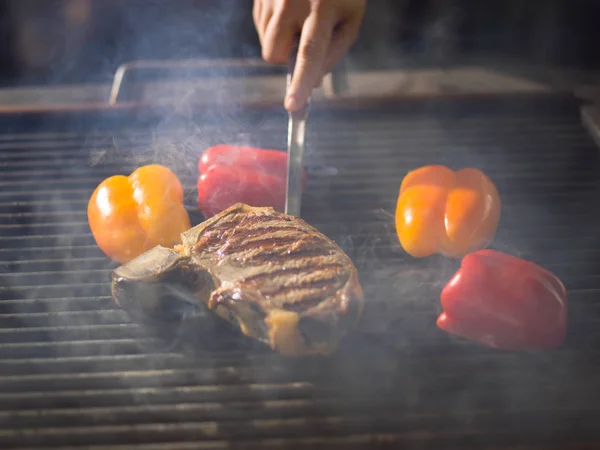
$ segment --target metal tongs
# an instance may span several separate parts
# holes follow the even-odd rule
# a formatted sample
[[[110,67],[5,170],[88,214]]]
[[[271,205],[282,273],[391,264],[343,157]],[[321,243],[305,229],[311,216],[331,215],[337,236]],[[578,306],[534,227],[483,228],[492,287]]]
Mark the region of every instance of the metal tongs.
[[[300,216],[302,196],[302,175],[305,139],[306,127],[306,122],[310,107],[310,97],[303,108],[297,111],[289,113],[288,128],[288,136],[287,183],[286,192],[285,213],[296,217]],[[289,90],[296,63],[297,47],[292,52],[288,68],[287,81],[287,87],[286,91]]]

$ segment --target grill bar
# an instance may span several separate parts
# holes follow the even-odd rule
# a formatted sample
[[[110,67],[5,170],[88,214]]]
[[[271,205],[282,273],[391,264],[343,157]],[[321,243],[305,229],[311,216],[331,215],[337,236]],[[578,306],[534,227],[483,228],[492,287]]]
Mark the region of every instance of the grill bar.
[[[205,348],[206,337],[186,333],[175,348],[154,330],[131,322],[110,298],[109,273],[114,266],[96,247],[87,225],[86,207],[90,193],[103,178],[153,161],[171,166],[185,185],[187,207],[195,219],[196,158],[208,146],[224,142],[283,148],[286,116],[269,112],[256,116],[212,116],[179,122],[129,122],[125,111],[112,118],[95,115],[38,121],[39,129],[8,125],[0,139],[0,447],[5,448],[185,449],[190,448],[511,448],[584,448],[600,441],[596,418],[600,410],[589,394],[597,387],[600,364],[600,240],[596,224],[600,214],[600,153],[581,124],[576,105],[485,102],[474,108],[457,100],[438,107],[393,107],[353,112],[315,112],[311,117],[307,155],[310,177],[303,203],[305,219],[335,240],[349,253],[357,265],[370,307],[361,331],[347,339],[337,356],[290,361],[259,348],[248,347],[233,336],[225,337],[220,348]],[[570,325],[567,343],[555,352],[520,354],[493,351],[445,334],[435,327],[441,287],[456,269],[458,262],[435,257],[415,261],[400,251],[392,220],[400,181],[408,169],[434,163],[483,168],[497,184],[503,203],[503,214],[494,247],[539,262],[562,277],[570,293]]]

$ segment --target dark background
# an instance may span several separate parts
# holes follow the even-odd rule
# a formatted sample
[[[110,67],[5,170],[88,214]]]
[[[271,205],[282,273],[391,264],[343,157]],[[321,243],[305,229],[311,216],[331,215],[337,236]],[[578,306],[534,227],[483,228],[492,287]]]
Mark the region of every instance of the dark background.
[[[40,84],[108,82],[120,63],[137,59],[255,57],[261,56],[251,14],[252,0],[162,0],[6,0],[0,3],[0,86]],[[361,36],[349,55],[355,66],[375,68],[413,64],[446,64],[466,58],[492,57],[517,59],[530,63],[576,68],[598,68],[600,59],[600,2],[596,0],[506,0],[490,1],[468,0],[369,0]]]

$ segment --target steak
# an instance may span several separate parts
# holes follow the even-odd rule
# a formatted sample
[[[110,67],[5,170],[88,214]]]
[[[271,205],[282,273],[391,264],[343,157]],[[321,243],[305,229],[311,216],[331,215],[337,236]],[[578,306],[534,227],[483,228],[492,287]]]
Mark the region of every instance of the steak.
[[[144,315],[160,315],[173,309],[174,297],[160,287],[167,283],[174,289],[188,292],[184,301],[200,304],[232,325],[244,335],[262,342],[286,356],[296,356],[333,353],[346,332],[357,324],[363,310],[363,296],[356,269],[350,259],[337,244],[300,219],[276,211],[269,207],[253,207],[243,204],[237,204],[182,234],[182,244],[172,249],[158,246],[115,270],[112,276],[112,290],[115,301],[126,309]]]

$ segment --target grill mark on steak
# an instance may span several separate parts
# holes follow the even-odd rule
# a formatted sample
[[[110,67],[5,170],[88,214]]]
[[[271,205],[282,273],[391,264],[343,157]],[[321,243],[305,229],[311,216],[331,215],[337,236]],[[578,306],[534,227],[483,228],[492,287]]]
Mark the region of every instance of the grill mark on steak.
[[[244,219],[240,220],[239,225],[243,227],[248,229],[253,228],[263,228],[271,226],[289,226],[298,229],[298,225],[288,220],[278,220],[277,218],[269,216],[255,216],[253,217],[248,217]]]
[[[193,248],[193,252],[212,251],[216,249],[214,248],[221,245],[222,241],[226,239],[234,233],[237,227],[244,217],[238,214],[231,214],[226,216],[225,216],[216,224],[212,227],[206,229],[202,236],[201,235]]]
[[[343,287],[350,277],[341,263],[332,263],[322,266],[313,265],[309,259],[308,264],[303,267],[286,270],[285,267],[272,270],[267,266],[261,272],[245,278],[242,282],[250,287],[259,291],[269,300],[272,306],[284,308],[286,304],[293,303],[299,305],[295,308],[302,308],[307,309],[318,304],[310,301],[312,297],[318,294],[322,301]]]
[[[327,285],[335,286],[335,290],[348,279],[343,275],[343,269],[339,267],[335,270],[321,270],[310,272],[305,269],[297,272],[297,274],[289,276],[286,275],[274,276],[267,272],[263,273],[262,279],[249,283],[253,286],[260,286],[260,290],[266,297],[277,297],[280,293],[285,294],[294,289],[301,289],[307,287],[321,287]]]
[[[226,230],[231,230],[236,226],[243,220],[243,216],[235,214],[221,218],[216,225],[206,230],[207,232],[219,229]]]
[[[278,218],[268,215],[247,215],[237,214],[226,221],[220,222],[213,228],[206,232],[211,237],[205,242],[196,246],[195,250],[202,250],[208,247],[212,249],[216,246],[223,245],[219,250],[220,255],[232,254],[229,249],[234,248],[241,251],[240,246],[248,247],[255,237],[259,237],[263,240],[266,240],[265,235],[287,230],[290,234],[295,233],[306,233],[289,221],[278,220]],[[278,236],[270,236],[270,240],[274,242],[273,238]]]
[[[285,247],[277,247],[279,248],[265,249],[260,249],[245,255],[237,255],[235,259],[242,262],[255,265],[259,265],[271,262],[279,258],[285,257],[287,264],[293,263],[302,260],[313,257],[318,257],[327,255],[322,248],[317,248],[311,247],[305,248],[301,248],[294,250],[290,250]]]
[[[276,257],[271,257],[263,264],[257,264],[252,260],[252,264],[245,262],[238,262],[236,259],[234,264],[251,269],[245,274],[241,274],[239,281],[242,282],[249,277],[270,271],[274,272],[282,268],[286,271],[303,270],[314,271],[316,267],[327,266],[334,264],[344,264],[334,254],[327,255],[319,254],[314,256],[294,258],[296,257],[285,257],[285,262],[281,264],[278,263]],[[276,276],[285,276],[285,273]]]
[[[237,241],[248,240],[258,236],[263,236],[267,234],[277,233],[300,234],[307,234],[302,232],[296,227],[287,224],[279,226],[274,226],[273,224],[269,224],[265,227],[255,227],[248,229],[243,229],[237,228],[241,235],[237,237]]]
[[[271,236],[261,237],[259,239],[248,241],[244,241],[239,245],[225,248],[219,251],[219,253],[235,256],[250,250],[255,249],[268,251],[270,249],[280,249],[288,246],[298,241],[298,237],[293,235],[290,235],[282,237]]]
[[[298,226],[290,222],[286,221],[275,221],[271,222],[259,222],[251,225],[246,228],[256,230],[262,230],[264,231],[270,229],[274,230],[278,229],[287,228],[297,230],[302,230]]]
[[[307,270],[313,269],[312,261],[307,260],[307,264],[301,267],[292,267],[294,268],[281,267],[277,269],[255,274],[247,277],[243,279],[244,282],[259,283],[265,278],[272,278],[280,276],[290,276],[302,274],[307,272]],[[319,270],[323,271],[340,269],[340,271],[344,269],[343,265],[338,262],[324,264],[319,266]]]
[[[297,308],[301,308],[306,311],[308,309],[307,304],[311,304],[313,298],[317,297],[321,299],[315,306],[325,301],[326,298],[339,290],[344,285],[342,281],[330,278],[310,283],[303,282],[296,286],[291,286],[283,287],[270,294],[264,296],[270,301],[272,306],[279,308],[285,309],[287,305],[296,305]]]
[[[263,278],[262,282],[261,291],[266,294],[270,295],[274,295],[278,292],[286,290],[308,286],[315,286],[321,283],[336,283],[345,281],[346,280],[339,276],[343,274],[342,268],[338,267],[337,270],[318,270],[310,272],[306,269],[300,271],[295,275],[287,276],[271,277],[269,273],[264,274],[270,277]]]
[[[235,235],[233,236],[236,240],[240,241],[250,239],[257,236],[263,236],[267,234],[276,233],[280,233],[285,232],[289,234],[304,235],[306,233],[291,225],[287,224],[279,226],[274,226],[273,224],[269,224],[265,227],[258,227],[246,228],[241,226],[241,225],[237,227]]]
[[[249,248],[258,247],[268,248],[280,245],[290,244],[298,239],[298,233],[296,229],[289,227],[284,228],[275,228],[269,231],[258,230],[250,232],[248,235],[244,236],[244,233],[239,229],[240,236],[231,236],[218,252],[223,255],[234,254],[243,251]]]
[[[261,215],[257,214],[253,215],[244,215],[239,221],[239,225],[248,228],[259,224],[263,224],[271,222],[275,223],[276,222],[280,223],[283,222],[288,222],[290,221],[282,220],[272,215]]]
[[[202,236],[198,240],[193,250],[196,252],[207,252],[215,250],[221,246],[222,241],[228,237],[233,231],[233,229],[226,227],[218,227],[208,231]]]

